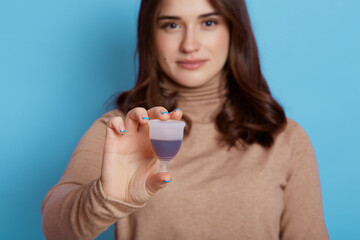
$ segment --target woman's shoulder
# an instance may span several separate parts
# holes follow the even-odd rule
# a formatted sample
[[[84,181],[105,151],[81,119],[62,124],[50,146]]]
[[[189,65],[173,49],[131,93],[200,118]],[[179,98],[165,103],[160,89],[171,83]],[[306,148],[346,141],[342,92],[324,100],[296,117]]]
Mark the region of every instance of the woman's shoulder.
[[[300,124],[296,121],[290,118],[287,118],[287,123],[283,131],[278,134],[275,139],[274,145],[272,147],[273,152],[278,154],[283,159],[292,166],[298,166],[308,161],[312,161],[316,159],[314,149],[311,141],[308,134]]]
[[[303,131],[305,131],[301,125],[295,120],[289,117],[285,118],[287,119],[287,123],[285,128],[284,131],[288,133]]]
[[[277,140],[281,142],[282,143],[287,144],[291,143],[299,145],[310,142],[309,136],[308,135],[304,128],[296,121],[288,117],[287,118],[287,122],[285,127],[283,131],[277,136]]]

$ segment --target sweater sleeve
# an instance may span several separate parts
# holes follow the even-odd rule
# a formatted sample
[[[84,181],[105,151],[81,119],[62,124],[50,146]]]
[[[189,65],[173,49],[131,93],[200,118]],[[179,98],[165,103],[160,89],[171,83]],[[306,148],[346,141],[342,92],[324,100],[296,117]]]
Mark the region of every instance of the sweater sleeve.
[[[42,207],[43,225],[43,231],[46,239],[93,239],[118,220],[130,214],[145,205],[133,205],[113,198],[105,193],[102,188],[100,178],[104,146],[106,134],[106,127],[107,121],[117,112],[113,111],[97,119],[80,140],[73,153],[66,169],[59,182],[53,187],[50,190],[43,201]]]
[[[328,233],[325,225],[322,206],[321,192],[319,175],[317,163],[313,148],[309,138],[305,131],[296,123],[291,123],[296,125],[292,137],[292,145],[293,147],[287,181],[284,192],[284,210],[281,219],[281,229],[280,238],[283,240],[298,240],[302,239],[311,240],[324,240],[329,239]]]

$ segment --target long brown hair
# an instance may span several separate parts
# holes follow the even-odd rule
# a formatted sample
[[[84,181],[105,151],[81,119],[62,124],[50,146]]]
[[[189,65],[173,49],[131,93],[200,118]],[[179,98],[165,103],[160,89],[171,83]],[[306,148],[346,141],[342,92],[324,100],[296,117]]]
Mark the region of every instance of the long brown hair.
[[[222,135],[221,140],[231,147],[235,146],[239,143],[246,144],[257,143],[265,147],[269,147],[273,144],[275,135],[285,127],[286,121],[284,110],[272,97],[266,81],[261,72],[257,46],[244,0],[210,0],[210,2],[226,19],[230,30],[231,38],[229,56],[225,68],[228,91],[228,95],[222,109],[218,114],[215,120],[217,128]],[[118,108],[125,113],[135,107],[143,107],[147,109],[156,106],[163,106],[170,111],[176,108],[176,93],[166,97],[159,86],[159,82],[163,72],[158,65],[154,39],[154,31],[161,0],[142,0],[139,13],[137,35],[137,51],[139,59],[139,69],[136,83],[133,89],[122,93],[117,99]],[[191,121],[185,114],[184,118],[187,123],[186,134],[190,133]]]

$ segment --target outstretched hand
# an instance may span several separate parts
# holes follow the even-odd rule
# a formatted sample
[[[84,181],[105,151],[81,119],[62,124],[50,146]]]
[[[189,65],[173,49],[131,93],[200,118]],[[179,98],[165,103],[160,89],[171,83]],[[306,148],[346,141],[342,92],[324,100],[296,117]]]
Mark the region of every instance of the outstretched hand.
[[[172,178],[169,172],[158,172],[159,168],[159,161],[153,153],[149,136],[149,130],[148,121],[151,119],[159,119],[164,121],[169,119],[180,120],[182,116],[182,112],[180,109],[169,113],[164,107],[155,107],[148,110],[139,107],[133,109],[127,113],[125,120],[120,117],[114,117],[108,122],[107,127],[102,169],[101,176],[101,180],[104,192],[110,196],[123,201],[134,204],[141,204],[149,200],[152,195],[162,188],[165,187]]]

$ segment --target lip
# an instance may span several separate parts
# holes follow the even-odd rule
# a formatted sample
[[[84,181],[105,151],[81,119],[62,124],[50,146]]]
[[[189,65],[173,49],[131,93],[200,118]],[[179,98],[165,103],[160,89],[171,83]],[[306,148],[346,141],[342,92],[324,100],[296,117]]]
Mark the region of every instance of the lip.
[[[199,68],[204,65],[207,61],[206,59],[193,59],[189,60],[183,59],[185,60],[180,60],[175,62],[181,67],[188,70],[195,70]]]

